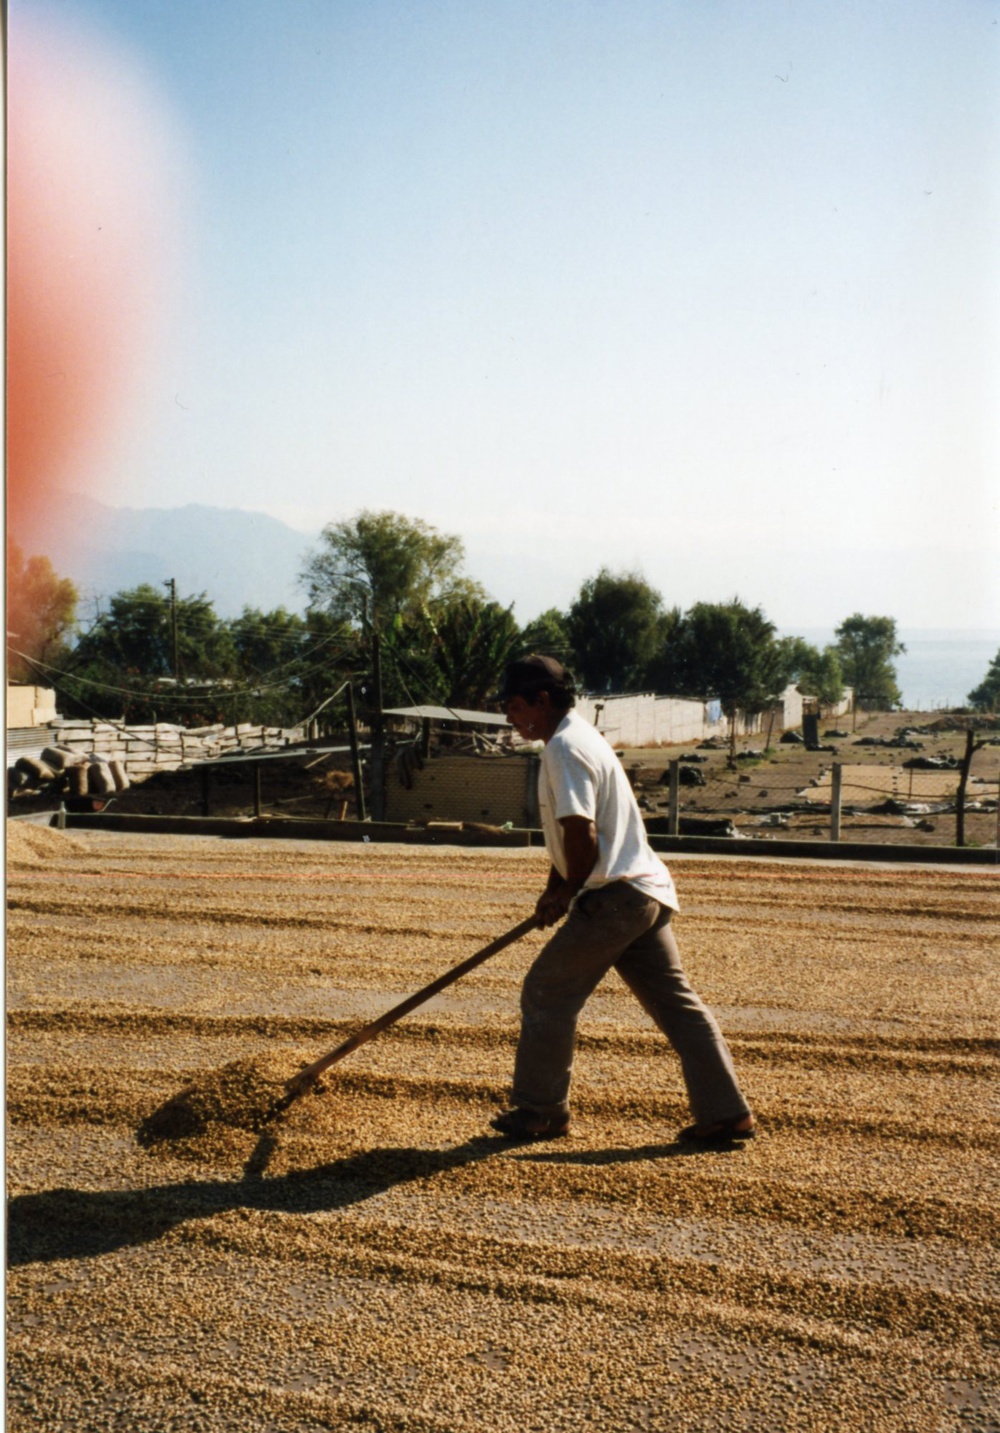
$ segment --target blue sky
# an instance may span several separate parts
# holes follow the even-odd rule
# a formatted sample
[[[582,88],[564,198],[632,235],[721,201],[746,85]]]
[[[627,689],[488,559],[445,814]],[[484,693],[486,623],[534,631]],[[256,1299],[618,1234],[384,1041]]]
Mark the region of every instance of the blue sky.
[[[599,567],[640,570],[673,606],[740,595],[785,627],[832,625],[854,610],[894,614],[904,627],[1000,627],[1000,436],[996,422],[1000,347],[1000,4],[985,0],[562,0],[405,0],[69,0],[44,6],[11,0],[11,44],[30,11],[79,25],[128,49],[173,125],[174,296],[152,360],[141,369],[113,451],[99,457],[120,505],[169,507],[193,501],[267,511],[306,531],[366,507],[399,509],[464,537],[470,572],[524,621],[548,605],[564,606]]]

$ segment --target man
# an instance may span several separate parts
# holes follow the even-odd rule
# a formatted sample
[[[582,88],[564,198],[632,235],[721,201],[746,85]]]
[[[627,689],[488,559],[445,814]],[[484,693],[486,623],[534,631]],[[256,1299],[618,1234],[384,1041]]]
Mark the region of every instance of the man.
[[[577,1019],[586,1001],[608,970],[614,967],[678,1053],[695,1123],[681,1132],[681,1138],[706,1143],[727,1143],[754,1137],[755,1119],[738,1085],[730,1052],[714,1017],[688,984],[670,927],[671,914],[678,908],[672,877],[649,845],[636,800],[617,756],[602,735],[576,712],[572,678],[553,657],[534,655],[507,666],[499,696],[511,725],[523,739],[544,741],[539,779],[539,808],[551,867],[547,885],[535,906],[539,925],[549,928],[568,915],[566,922],[550,939],[526,975],[521,996],[522,1023],[514,1070],[513,1107],[491,1123],[510,1140],[554,1139],[568,1133],[570,1080]]]

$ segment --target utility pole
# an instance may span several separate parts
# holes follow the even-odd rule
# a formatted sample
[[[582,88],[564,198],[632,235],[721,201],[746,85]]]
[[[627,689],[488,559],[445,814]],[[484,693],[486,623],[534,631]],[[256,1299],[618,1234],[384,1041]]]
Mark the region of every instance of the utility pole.
[[[968,727],[965,732],[966,740],[965,750],[959,766],[959,780],[956,795],[956,846],[965,847],[965,807],[967,787],[974,754],[986,745],[985,740],[976,742],[974,728]],[[998,801],[998,811],[1000,811],[1000,801]]]
[[[180,675],[179,670],[178,641],[176,590],[176,580],[172,578],[164,581],[163,585],[169,589],[170,595],[171,621],[172,653],[172,670],[174,679],[179,682]]]
[[[371,817],[378,822],[385,819],[385,745],[380,641],[373,593],[369,591],[364,581],[349,573],[339,573],[334,575],[358,587],[361,599],[361,626],[362,640],[367,635],[371,645],[373,688],[373,700],[368,703],[368,717],[370,732],[369,772],[371,793]],[[348,685],[348,710],[352,736],[352,750],[357,798],[357,812],[360,819],[366,819],[363,790],[361,785],[359,757],[357,751],[356,720],[353,687]]]
[[[381,660],[380,637],[373,623],[372,632],[372,648],[374,691],[374,706],[371,718],[371,746],[372,816],[375,821],[385,820],[385,746]]]
[[[357,820],[366,821],[365,801],[358,738],[356,711],[353,684],[349,682],[347,686],[347,699],[349,730],[354,780]]]
[[[831,772],[831,834],[830,838],[832,842],[839,842],[841,838],[842,788],[843,767],[841,762],[833,762]]]
[[[675,836],[679,834],[679,810],[680,760],[676,758],[669,761],[669,782],[668,835]]]

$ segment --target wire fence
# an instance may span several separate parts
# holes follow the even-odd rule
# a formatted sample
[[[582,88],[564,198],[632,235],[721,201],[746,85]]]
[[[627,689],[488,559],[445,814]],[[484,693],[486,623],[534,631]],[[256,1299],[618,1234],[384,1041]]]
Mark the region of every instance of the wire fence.
[[[680,781],[685,768],[678,761],[660,773],[633,762],[626,765],[654,833],[673,836],[735,834],[780,840],[782,831],[792,838],[830,843],[853,840],[996,846],[1000,837],[1000,769],[993,754],[978,750],[960,803],[961,770],[958,764],[929,769],[901,764],[833,762],[817,774],[780,772],[756,762],[749,770],[714,765],[696,768],[701,779]]]

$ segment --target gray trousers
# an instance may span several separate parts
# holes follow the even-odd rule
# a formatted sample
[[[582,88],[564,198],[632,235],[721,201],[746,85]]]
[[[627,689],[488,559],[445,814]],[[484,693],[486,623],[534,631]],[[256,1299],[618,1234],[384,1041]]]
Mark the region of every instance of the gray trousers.
[[[515,1064],[513,1103],[546,1116],[567,1113],[577,1020],[584,1004],[608,970],[614,967],[678,1054],[692,1114],[699,1125],[740,1118],[751,1112],[738,1084],[730,1052],[715,1018],[688,983],[669,922],[671,911],[624,880],[581,893],[566,920],[547,943],[526,974],[521,997],[522,1023]]]

